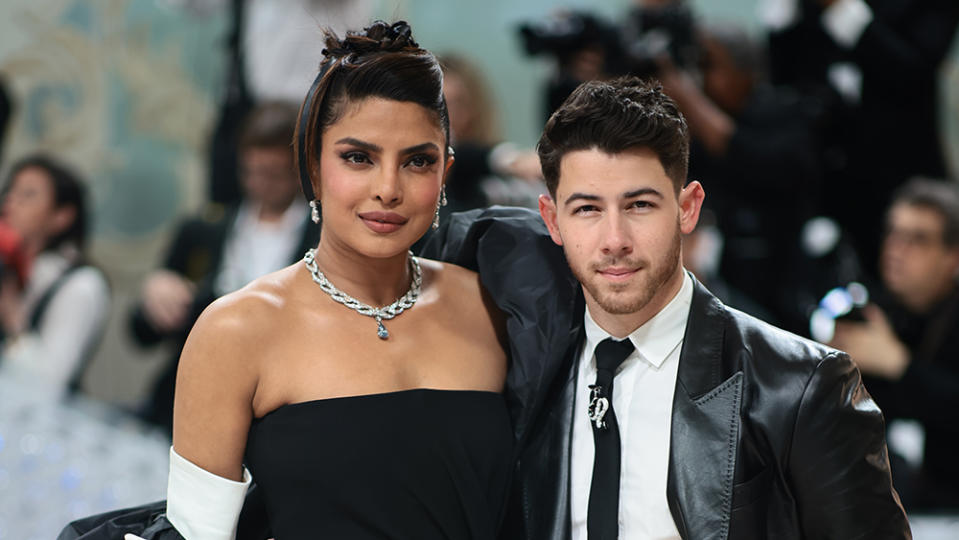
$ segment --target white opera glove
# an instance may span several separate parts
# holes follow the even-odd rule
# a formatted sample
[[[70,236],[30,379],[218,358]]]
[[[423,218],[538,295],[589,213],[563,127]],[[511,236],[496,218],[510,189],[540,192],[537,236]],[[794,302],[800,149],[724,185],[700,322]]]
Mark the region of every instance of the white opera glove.
[[[186,540],[233,540],[236,536],[238,520],[248,488],[251,484],[252,478],[248,470],[243,468],[243,482],[233,481],[211,473],[192,463],[178,454],[171,445],[166,514],[167,519]]]

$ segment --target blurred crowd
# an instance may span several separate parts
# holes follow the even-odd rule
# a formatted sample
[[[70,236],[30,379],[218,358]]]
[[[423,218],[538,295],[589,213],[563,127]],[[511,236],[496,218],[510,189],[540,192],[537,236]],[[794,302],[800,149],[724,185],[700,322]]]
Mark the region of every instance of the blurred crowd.
[[[685,0],[637,0],[614,21],[582,11],[555,11],[518,25],[523,54],[549,58],[555,67],[543,86],[543,121],[580,82],[630,73],[658,79],[686,116],[692,143],[690,175],[705,187],[707,215],[684,243],[685,266],[726,303],[793,332],[818,339],[851,353],[891,427],[898,418],[916,427],[899,451],[890,437],[896,485],[908,510],[959,509],[959,464],[951,456],[959,441],[959,185],[949,177],[943,151],[938,93],[940,68],[952,45],[959,20],[959,1],[943,0],[759,0],[762,33],[700,17]],[[0,376],[44,379],[60,396],[83,394],[83,375],[95,354],[109,317],[123,318],[130,337],[144,348],[166,343],[172,353],[133,415],[165,432],[171,427],[177,357],[194,322],[208,303],[264,274],[296,262],[317,240],[318,231],[300,194],[291,145],[299,102],[313,76],[320,51],[304,51],[295,33],[279,30],[291,16],[265,2],[229,2],[233,23],[226,51],[228,84],[209,144],[209,205],[177,226],[162,260],[143,278],[140,296],[122,312],[109,313],[112,287],[86,249],[90,218],[85,182],[53,153],[12,156],[2,153],[4,129],[19,106],[0,77],[0,166],[5,172],[0,210]],[[496,204],[533,205],[545,190],[536,153],[502,136],[495,99],[475,58],[452,52],[442,58],[456,160],[448,184],[448,213]]]

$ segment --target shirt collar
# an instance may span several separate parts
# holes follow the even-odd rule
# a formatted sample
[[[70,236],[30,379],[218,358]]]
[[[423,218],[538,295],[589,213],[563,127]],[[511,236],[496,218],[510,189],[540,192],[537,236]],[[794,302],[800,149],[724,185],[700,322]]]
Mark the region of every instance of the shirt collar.
[[[693,291],[693,282],[684,270],[682,284],[680,290],[666,306],[647,322],[631,333],[628,337],[632,342],[636,350],[633,354],[638,353],[642,359],[659,369],[673,350],[681,344],[684,337]],[[585,347],[591,362],[595,362],[594,355],[595,347],[603,340],[612,336],[604,330],[592,319],[587,305],[584,316],[584,325],[586,336]]]
[[[284,212],[280,220],[270,226],[271,229],[281,231],[292,231],[299,227],[304,221],[307,215],[307,205],[299,204],[299,200],[297,197],[288,207]],[[263,225],[257,219],[259,212],[260,205],[249,201],[244,201],[239,208],[237,219],[239,225],[247,229],[261,228]]]

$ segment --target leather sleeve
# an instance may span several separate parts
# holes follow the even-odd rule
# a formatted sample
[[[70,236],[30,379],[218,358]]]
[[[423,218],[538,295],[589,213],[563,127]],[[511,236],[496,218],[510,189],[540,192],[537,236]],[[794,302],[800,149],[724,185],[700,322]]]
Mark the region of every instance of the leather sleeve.
[[[907,519],[891,481],[882,413],[862,385],[859,371],[844,353],[832,352],[821,361],[808,381],[803,394],[795,423],[789,461],[787,481],[792,485],[804,538],[883,539],[910,539],[911,535]]]
[[[545,225],[537,213],[524,208],[493,207],[489,209],[452,214],[431,237],[422,251],[423,256],[456,264],[478,272],[483,285],[505,316],[510,345],[510,367],[506,382],[506,395],[517,443],[522,441],[538,411],[543,398],[569,348],[575,344],[582,312],[578,283],[569,271],[561,248],[552,243]]]

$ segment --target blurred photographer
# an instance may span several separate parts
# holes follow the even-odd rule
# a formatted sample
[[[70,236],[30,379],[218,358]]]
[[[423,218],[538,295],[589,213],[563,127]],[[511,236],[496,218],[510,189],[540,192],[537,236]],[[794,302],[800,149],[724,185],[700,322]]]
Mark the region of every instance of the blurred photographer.
[[[805,94],[832,97],[832,116],[845,118],[832,132],[829,175],[832,193],[826,211],[849,232],[861,257],[871,268],[878,259],[879,243],[875,232],[881,225],[890,192],[915,175],[942,178],[946,173],[938,126],[942,112],[939,96],[940,68],[950,49],[959,20],[959,2],[951,0],[760,0],[760,17],[768,30],[773,81],[796,86]]]
[[[295,171],[291,143],[297,116],[297,107],[291,103],[279,101],[259,104],[246,119],[240,138],[238,150],[243,198],[239,204],[224,208],[213,204],[200,216],[188,219],[178,227],[162,267],[150,272],[144,281],[141,296],[129,317],[129,327],[136,342],[144,348],[166,343],[172,349],[170,358],[153,383],[149,396],[139,413],[142,419],[172,431],[174,389],[179,356],[190,330],[202,311],[218,297],[241,288],[254,279],[298,260],[309,245],[315,244],[318,232],[300,195],[300,186]]]
[[[911,509],[959,509],[959,464],[954,457],[959,441],[959,289],[959,188],[953,183],[914,179],[897,192],[888,211],[885,236],[881,247],[880,268],[883,290],[876,295],[876,303],[867,305],[863,311],[865,322],[838,321],[832,345],[849,353],[867,379],[866,384],[888,421],[898,418],[918,420],[926,433],[921,470],[909,471],[902,460],[893,459],[894,474],[904,504]]]
[[[698,56],[692,13],[685,0],[634,0],[634,5],[618,23],[608,22],[593,14],[576,11],[561,11],[536,22],[521,24],[519,31],[528,55],[548,54],[555,59],[557,68],[546,89],[546,118],[554,111],[579,84],[586,81],[630,74],[642,77],[653,77],[658,71],[657,57],[668,56],[674,64],[691,69],[695,67]]]
[[[710,193],[709,207],[715,212],[725,245],[719,272],[733,287],[756,299],[772,314],[776,323],[794,331],[803,331],[806,313],[800,312],[796,295],[808,281],[798,271],[804,256],[800,240],[803,224],[817,213],[822,174],[818,148],[822,110],[815,101],[803,98],[789,88],[775,87],[766,82],[765,50],[740,27],[713,25],[700,30],[701,71],[697,74],[674,64],[668,56],[659,57],[659,78],[667,94],[675,100],[688,121],[692,142],[690,175],[703,183]]]

